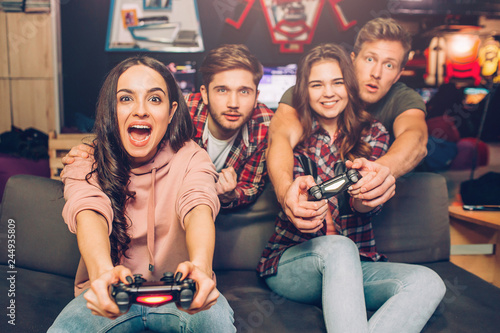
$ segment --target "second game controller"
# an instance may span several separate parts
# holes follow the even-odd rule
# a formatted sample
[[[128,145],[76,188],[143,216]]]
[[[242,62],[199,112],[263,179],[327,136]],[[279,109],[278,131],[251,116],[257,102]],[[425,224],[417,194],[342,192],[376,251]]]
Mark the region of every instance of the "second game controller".
[[[113,285],[111,294],[119,308],[121,313],[127,312],[131,304],[138,304],[152,307],[156,307],[171,302],[175,302],[184,309],[189,309],[196,290],[196,283],[191,279],[185,279],[182,281],[175,277],[173,273],[167,272],[158,282],[148,282],[139,274],[134,275],[134,280],[127,284],[121,282]]]
[[[311,200],[317,200],[326,199],[345,191],[350,186],[358,182],[362,177],[358,171],[354,169],[351,169],[346,172],[322,183],[318,185],[312,187],[308,190],[309,194]]]

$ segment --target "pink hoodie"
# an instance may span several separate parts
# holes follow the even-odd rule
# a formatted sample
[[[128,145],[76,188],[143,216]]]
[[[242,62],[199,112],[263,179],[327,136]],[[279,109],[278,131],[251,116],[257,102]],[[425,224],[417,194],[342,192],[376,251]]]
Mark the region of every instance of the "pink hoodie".
[[[215,188],[217,174],[208,154],[193,141],[189,141],[175,154],[168,144],[149,162],[131,171],[129,189],[136,193],[135,199],[129,201],[126,207],[126,216],[131,220],[131,227],[127,230],[132,239],[127,254],[129,258],[122,258],[121,264],[129,268],[133,274],[141,274],[149,281],[158,281],[166,271],[174,272],[178,264],[189,259],[185,240],[184,217],[193,207],[204,204],[211,207],[214,221],[220,209],[220,204]],[[78,158],[74,163],[65,167],[63,178],[66,203],[63,210],[63,217],[72,233],[76,233],[76,215],[83,210],[94,210],[104,216],[108,222],[108,233],[111,234],[113,215],[110,200],[101,190],[94,174],[89,183],[84,178],[92,168],[93,159]],[[89,287],[89,278],[84,262],[80,260],[75,280],[75,297]],[[153,273],[149,270],[151,266],[155,267]]]

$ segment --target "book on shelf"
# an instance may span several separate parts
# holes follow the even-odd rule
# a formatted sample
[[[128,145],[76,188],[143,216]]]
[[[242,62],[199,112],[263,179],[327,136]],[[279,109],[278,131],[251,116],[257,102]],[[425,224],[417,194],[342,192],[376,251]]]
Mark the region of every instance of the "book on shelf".
[[[3,11],[8,12],[22,12],[24,9],[24,0],[0,0],[0,7]]]
[[[50,0],[25,0],[25,7],[24,11],[29,13],[30,12],[50,12]]]
[[[0,10],[7,12],[16,12],[37,13],[50,12],[50,0],[0,0]]]

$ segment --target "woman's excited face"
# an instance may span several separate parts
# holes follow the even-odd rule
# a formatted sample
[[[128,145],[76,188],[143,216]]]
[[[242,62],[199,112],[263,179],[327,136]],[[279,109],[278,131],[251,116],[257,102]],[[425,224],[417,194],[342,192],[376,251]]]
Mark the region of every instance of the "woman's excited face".
[[[177,102],[170,103],[166,82],[160,74],[154,70],[144,65],[135,65],[126,70],[118,79],[116,96],[117,102],[117,117],[122,143],[125,149],[132,159],[132,167],[136,167],[149,161],[156,153],[159,145],[166,132],[171,119],[177,107]]]

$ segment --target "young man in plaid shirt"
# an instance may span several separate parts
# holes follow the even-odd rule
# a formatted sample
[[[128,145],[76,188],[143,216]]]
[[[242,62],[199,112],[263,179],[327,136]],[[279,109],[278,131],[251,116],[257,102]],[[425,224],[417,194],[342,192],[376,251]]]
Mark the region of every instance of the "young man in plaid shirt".
[[[258,84],[263,74],[262,67],[258,60],[248,49],[245,45],[232,44],[222,46],[210,51],[205,58],[200,69],[202,76],[203,84],[200,89],[200,93],[191,94],[187,96],[187,102],[196,130],[194,140],[203,148],[207,150],[219,174],[219,180],[217,184],[217,191],[223,208],[232,208],[252,203],[263,190],[267,173],[265,163],[265,151],[267,147],[267,132],[273,112],[263,104],[258,102]]]

